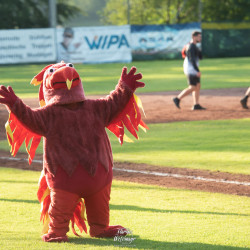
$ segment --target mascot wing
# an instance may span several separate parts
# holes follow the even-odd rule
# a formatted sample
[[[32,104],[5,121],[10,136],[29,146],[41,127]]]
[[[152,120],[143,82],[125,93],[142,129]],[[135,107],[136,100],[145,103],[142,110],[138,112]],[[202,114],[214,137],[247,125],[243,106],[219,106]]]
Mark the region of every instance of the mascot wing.
[[[10,113],[9,118],[5,125],[7,137],[9,144],[11,148],[11,153],[14,157],[23,143],[24,141],[25,143],[26,148],[28,155],[28,160],[30,165],[35,155],[36,150],[41,140],[41,136],[32,132],[23,126],[13,113]]]
[[[138,131],[140,126],[146,133],[146,129],[148,129],[147,125],[143,122],[141,118],[141,114],[139,108],[141,108],[143,112],[144,113],[141,101],[137,95],[133,94],[129,101],[121,113],[117,114],[119,115],[114,119],[112,121],[107,127],[110,131],[116,135],[121,145],[123,144],[123,141],[132,142],[132,140],[127,137],[124,133],[124,127],[126,127],[129,132],[137,139],[138,139],[138,135],[137,135],[136,131]]]
[[[9,118],[5,125],[6,133],[9,144],[11,148],[11,154],[15,157],[21,145],[25,142],[26,149],[28,154],[28,160],[30,165],[31,163],[34,158],[36,150],[41,140],[41,136],[37,134],[32,132],[24,126],[22,124],[13,113],[10,113]],[[40,106],[44,106],[44,99],[42,91],[43,77],[44,72],[52,65],[48,65],[38,74],[32,79],[31,84],[35,85],[36,86],[40,84],[41,84],[39,95]]]

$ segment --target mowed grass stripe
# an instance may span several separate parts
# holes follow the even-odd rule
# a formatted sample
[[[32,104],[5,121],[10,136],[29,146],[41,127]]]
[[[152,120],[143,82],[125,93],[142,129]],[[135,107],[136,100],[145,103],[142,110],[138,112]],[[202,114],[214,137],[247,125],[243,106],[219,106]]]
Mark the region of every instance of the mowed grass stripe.
[[[134,140],[134,143],[126,143],[121,147],[115,141],[114,137],[110,135],[115,160],[151,164],[151,165],[198,169],[235,173],[250,174],[250,162],[249,153],[250,143],[249,139],[250,133],[250,119],[241,119],[239,120],[198,121],[188,122],[183,122],[163,124],[149,124],[149,129],[147,133],[139,132],[139,141]]]
[[[137,61],[130,63],[115,63],[94,65],[76,64],[75,67],[81,77],[85,92],[86,95],[107,94],[114,88],[120,78],[122,67],[126,65],[129,69],[132,66],[136,66],[139,71],[143,73],[143,80],[146,84],[145,88],[137,90],[137,93],[148,92],[170,91],[175,90],[181,90],[187,86],[186,79],[183,73],[183,60],[170,60],[162,61]],[[202,81],[202,89],[234,88],[239,87],[249,87],[249,79],[250,57],[244,58],[203,59],[200,63],[200,67],[202,74],[201,83]],[[42,64],[37,64],[35,65],[16,65],[0,66],[0,76],[1,74],[0,84],[11,85],[16,92],[21,97],[38,97],[39,86],[34,87],[29,84],[32,78],[42,70],[46,65]]]
[[[111,142],[115,161],[126,162],[144,163],[159,166],[198,169],[235,173],[250,174],[250,160],[249,156],[250,140],[250,119],[240,119],[238,120],[197,121],[189,122],[182,122],[162,124],[149,124],[149,131],[145,134],[141,129],[139,132],[139,140],[134,139],[134,143],[125,143],[121,146],[115,136],[108,131]],[[6,139],[0,142],[0,150],[10,151]],[[38,148],[37,153],[43,153],[42,144]],[[24,145],[20,150],[25,153]],[[131,139],[132,137],[127,131],[126,133]]]

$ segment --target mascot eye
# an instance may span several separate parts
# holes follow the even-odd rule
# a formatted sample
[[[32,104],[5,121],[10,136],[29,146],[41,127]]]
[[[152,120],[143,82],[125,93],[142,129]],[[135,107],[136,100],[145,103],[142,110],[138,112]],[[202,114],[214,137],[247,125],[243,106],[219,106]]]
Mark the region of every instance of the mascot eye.
[[[49,71],[49,73],[51,73],[55,72],[56,69],[55,68],[51,68],[47,71]]]
[[[75,66],[71,63],[66,64],[67,67],[73,67]]]

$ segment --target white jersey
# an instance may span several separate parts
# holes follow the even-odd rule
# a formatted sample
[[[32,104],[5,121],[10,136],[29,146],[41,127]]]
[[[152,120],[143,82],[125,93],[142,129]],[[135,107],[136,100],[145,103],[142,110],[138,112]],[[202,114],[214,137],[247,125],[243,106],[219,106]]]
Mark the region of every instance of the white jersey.
[[[183,67],[185,76],[186,75],[197,75],[197,74],[199,71],[199,59],[203,58],[202,57],[201,52],[194,43],[190,43],[186,48],[186,56],[184,60]]]
[[[184,74],[187,75],[197,75],[198,71],[194,68],[193,64],[189,61],[188,57],[186,56],[184,60],[183,66]],[[196,63],[196,64],[199,68],[199,60],[197,59],[196,61],[195,59]]]

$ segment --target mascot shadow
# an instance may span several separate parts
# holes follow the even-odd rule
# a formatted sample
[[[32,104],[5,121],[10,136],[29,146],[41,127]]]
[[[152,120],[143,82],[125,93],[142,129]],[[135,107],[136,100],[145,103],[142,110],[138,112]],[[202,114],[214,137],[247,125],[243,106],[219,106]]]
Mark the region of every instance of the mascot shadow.
[[[131,244],[127,243],[119,242],[113,240],[115,239],[108,239],[86,238],[71,238],[70,241],[72,244],[83,245],[85,245],[102,246],[106,248],[111,247],[122,247],[134,249],[162,249],[166,250],[181,249],[191,249],[208,250],[206,249],[213,250],[217,250],[221,249],[228,250],[235,250],[233,249],[242,250],[247,248],[245,248],[228,246],[219,245],[205,244],[194,242],[188,243],[170,242],[164,241],[166,242],[143,239],[142,239],[137,235],[133,235],[134,239],[134,240]]]

